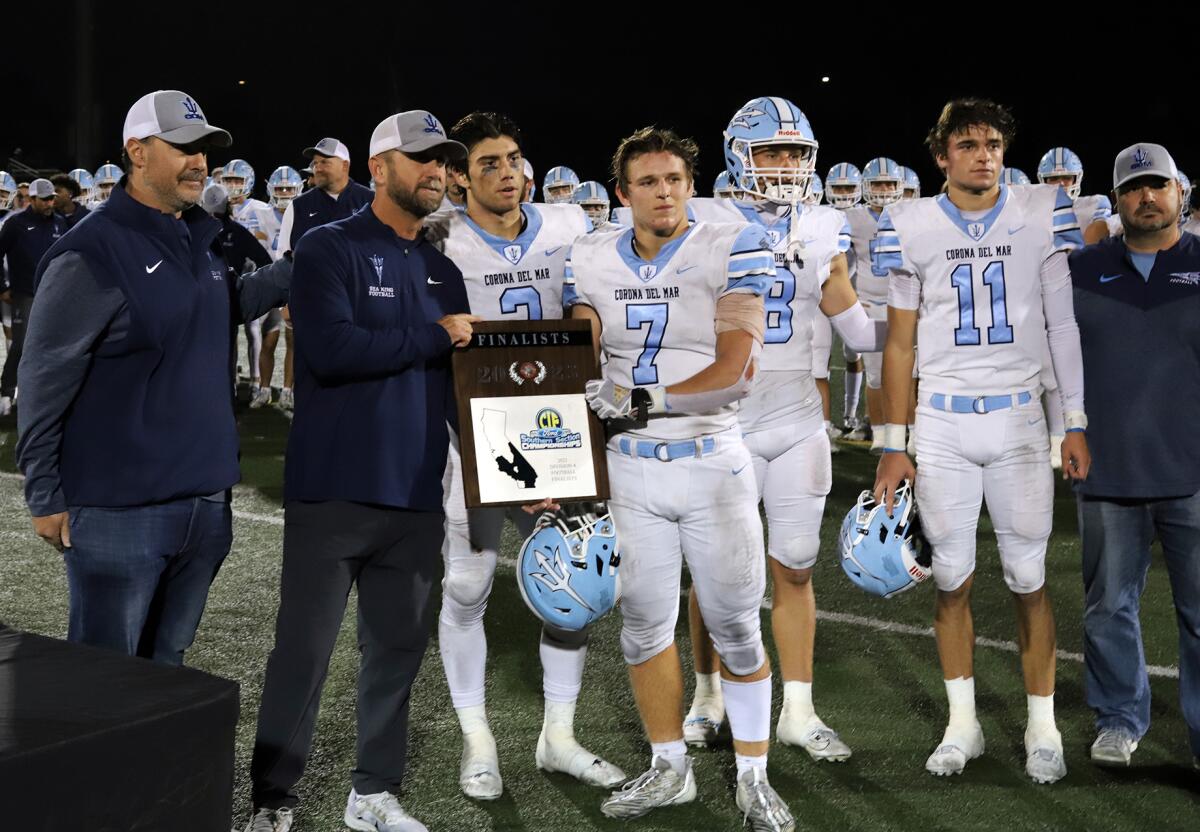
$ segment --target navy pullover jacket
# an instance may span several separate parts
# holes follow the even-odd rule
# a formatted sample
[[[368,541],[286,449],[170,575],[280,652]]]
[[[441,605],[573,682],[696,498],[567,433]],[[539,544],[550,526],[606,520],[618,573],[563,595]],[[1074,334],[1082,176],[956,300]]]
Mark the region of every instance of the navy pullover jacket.
[[[313,228],[347,218],[361,207],[370,203],[374,195],[370,189],[350,179],[346,187],[335,198],[318,188],[313,188],[297,197],[292,201],[293,213],[293,223],[290,234],[290,246],[293,251],[305,233]]]
[[[0,293],[9,289],[16,293],[32,296],[35,291],[35,273],[39,262],[43,256],[67,231],[67,222],[61,215],[52,212],[49,217],[43,217],[29,207],[7,217],[0,229],[0,259],[7,259],[7,283],[0,274]]]
[[[449,334],[435,322],[445,315],[470,311],[460,269],[420,236],[415,241],[400,237],[367,206],[348,218],[310,231],[296,247],[290,308],[295,331],[295,408],[285,465],[285,500],[321,501],[340,500],[427,511],[442,511],[442,482],[448,447],[447,421],[453,413]]]
[[[1188,496],[1200,491],[1200,409],[1200,238],[1185,232],[1174,247],[1158,252],[1148,281],[1133,267],[1123,237],[1109,238],[1071,253],[1070,264],[1074,286],[1074,311],[1080,330],[1089,425],[1086,433],[1093,462],[1087,480],[1075,486],[1084,496],[1145,499]]]

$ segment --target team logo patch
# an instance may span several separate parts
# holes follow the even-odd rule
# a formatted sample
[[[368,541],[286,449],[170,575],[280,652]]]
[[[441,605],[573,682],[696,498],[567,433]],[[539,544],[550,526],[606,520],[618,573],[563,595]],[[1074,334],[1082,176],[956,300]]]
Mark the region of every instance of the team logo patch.
[[[376,272],[378,279],[382,280],[382,271],[384,263],[384,257],[377,255],[373,255],[369,258]]]
[[[768,229],[766,232],[767,241],[769,241],[770,248],[774,248],[780,243],[782,236],[779,231],[772,229]]]
[[[1171,273],[1170,279],[1169,283],[1175,283],[1194,286],[1200,286],[1200,272],[1187,272],[1183,273]]]
[[[445,136],[443,129],[434,116],[428,113],[425,119],[425,127],[423,128],[423,132]]]
[[[548,407],[540,409],[535,417],[535,427],[527,433],[520,433],[521,450],[556,450],[582,447],[582,434],[564,427],[562,416],[557,410]]]
[[[183,107],[185,111],[184,120],[204,120],[204,117],[197,104],[189,97],[185,97],[182,102]]]
[[[984,224],[980,223],[969,223],[967,227],[968,234],[974,239],[977,240],[981,239],[986,230]]]
[[[520,260],[523,254],[522,245],[514,244],[505,247],[503,250],[504,257],[514,264],[517,264]]]
[[[541,361],[524,361],[522,362],[513,362],[510,366],[508,372],[510,379],[519,386],[531,380],[536,385],[540,385],[545,379],[547,375],[547,369]]]
[[[640,278],[644,283],[652,279],[656,276],[658,270],[658,266],[653,264],[646,264],[639,267],[638,274]]]
[[[1139,147],[1134,154],[1132,163],[1130,167],[1131,170],[1139,170],[1153,165],[1153,161],[1149,154],[1145,152],[1143,148]]]

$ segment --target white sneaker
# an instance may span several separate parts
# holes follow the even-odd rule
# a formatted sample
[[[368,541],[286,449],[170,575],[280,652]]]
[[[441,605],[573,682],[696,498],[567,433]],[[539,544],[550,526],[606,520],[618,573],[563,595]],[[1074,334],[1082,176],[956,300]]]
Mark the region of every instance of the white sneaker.
[[[1026,773],[1036,784],[1051,784],[1065,777],[1067,770],[1060,737],[1044,736],[1034,738],[1027,735],[1025,744],[1027,756],[1026,761]]]
[[[821,761],[842,762],[850,758],[853,753],[848,745],[840,739],[837,733],[826,726],[820,718],[814,715],[803,722],[791,718],[786,707],[781,713],[777,728],[777,739],[780,743],[803,748],[813,760]]]
[[[278,404],[281,409],[290,410],[294,410],[294,392],[292,388],[281,388],[280,396]]]
[[[1062,458],[1061,456],[1062,446],[1065,436],[1062,434],[1052,434],[1050,437],[1050,464],[1053,470],[1060,470],[1062,466]]]
[[[742,810],[744,815],[744,823],[748,822],[753,832],[792,832],[795,828],[795,821],[786,804],[768,783],[765,769],[751,768],[738,778],[736,794],[737,807]]]
[[[665,759],[654,755],[650,769],[629,782],[602,802],[601,811],[607,818],[630,819],[640,817],[659,807],[677,805],[693,801],[697,793],[691,759],[686,757],[686,770],[684,775],[677,773]]]
[[[973,733],[960,734],[947,727],[941,743],[926,761],[926,770],[937,776],[945,776],[961,774],[967,762],[984,754],[985,745],[981,726],[976,722],[973,727]]]
[[[497,747],[493,736],[489,729],[483,729],[464,735],[463,755],[460,764],[460,787],[466,796],[479,800],[493,800],[499,798],[503,792],[503,785],[499,768]]]
[[[689,746],[704,747],[717,740],[724,720],[724,708],[722,699],[711,697],[698,697],[693,702],[683,724],[684,740]]]
[[[271,809],[259,808],[250,818],[245,828],[245,832],[289,832],[293,822],[293,811],[287,808]]]
[[[5,396],[0,398],[0,418],[10,414],[12,410],[12,401],[11,397]]]
[[[352,789],[349,796],[344,816],[344,824],[351,829],[360,832],[428,832],[427,827],[407,813],[400,805],[396,797],[390,792],[360,795]]]
[[[588,785],[609,788],[616,786],[628,779],[627,775],[619,768],[597,756],[582,746],[572,737],[568,739],[560,738],[550,742],[547,738],[544,728],[539,737],[536,749],[535,760],[538,769],[549,773],[558,772],[565,773]]]
[[[253,409],[257,409],[270,404],[271,398],[271,387],[262,387],[253,393],[249,406]]]
[[[1126,767],[1130,765],[1132,755],[1138,747],[1138,741],[1133,738],[1131,734],[1122,729],[1102,729],[1090,749],[1091,760],[1098,765],[1107,766]]]

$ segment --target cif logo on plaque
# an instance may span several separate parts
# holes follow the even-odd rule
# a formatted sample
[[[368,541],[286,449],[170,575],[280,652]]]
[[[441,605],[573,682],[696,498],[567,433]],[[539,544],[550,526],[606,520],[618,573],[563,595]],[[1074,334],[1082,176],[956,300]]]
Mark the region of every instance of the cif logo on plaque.
[[[582,433],[565,429],[561,413],[554,408],[544,407],[537,412],[535,419],[535,428],[528,433],[520,433],[521,450],[552,450],[582,447]]]

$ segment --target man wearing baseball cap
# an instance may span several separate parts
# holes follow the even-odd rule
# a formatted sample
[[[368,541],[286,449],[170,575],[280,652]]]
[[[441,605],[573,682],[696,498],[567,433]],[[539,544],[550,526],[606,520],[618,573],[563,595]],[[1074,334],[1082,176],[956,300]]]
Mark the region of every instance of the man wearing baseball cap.
[[[36,287],[35,273],[39,260],[68,229],[66,219],[54,211],[55,191],[53,183],[40,177],[29,184],[29,206],[8,218],[0,228],[0,263],[7,260],[7,278],[0,267],[0,300],[12,305],[12,341],[0,377],[0,417],[10,413],[17,386],[18,367],[24,347],[28,322]]]
[[[407,722],[411,687],[426,648],[434,611],[431,596],[440,577],[443,534],[442,483],[449,441],[447,422],[454,419],[449,353],[470,341],[473,324],[461,271],[423,237],[422,220],[442,204],[447,160],[466,158],[462,144],[448,140],[440,123],[426,111],[409,111],[386,118],[371,137],[369,166],[376,189],[372,203],[347,218],[313,229],[297,242],[291,307],[295,336],[295,414],[287,450],[282,581],[275,644],[267,664],[251,771],[253,812],[247,829],[286,832],[298,799],[295,789],[310,751],[321,689],[350,591],[357,584],[359,609],[358,752],[344,822],[355,831],[423,832],[426,827],[403,811],[397,799],[406,764]]]
[[[1085,593],[1084,640],[1087,703],[1096,713],[1097,736],[1091,748],[1091,759],[1099,765],[1127,766],[1150,722],[1150,691],[1139,625],[1139,599],[1145,585],[1153,537],[1161,541],[1180,629],[1179,690],[1193,758],[1200,761],[1200,431],[1200,325],[1200,239],[1178,227],[1182,193],[1174,160],[1161,144],[1137,143],[1120,152],[1115,160],[1112,197],[1125,231],[1070,254],[1075,313],[1080,332],[1088,406],[1087,440],[1094,459],[1087,479],[1076,483]]]
[[[349,176],[350,154],[346,146],[336,138],[326,137],[303,151],[303,156],[310,161],[313,187],[292,201],[285,211],[280,226],[278,249],[285,252],[291,250],[303,235],[312,228],[346,218],[363,206],[371,202],[373,195],[370,189],[353,181]]]
[[[229,274],[217,236],[221,226],[199,206],[209,147],[230,145],[229,133],[209,124],[196,101],[181,91],[161,90],[140,98],[127,113],[123,136],[124,176],[104,203],[48,250],[35,274],[38,290],[29,321],[26,358],[21,363],[17,455],[25,479],[25,495],[37,534],[64,554],[69,586],[69,640],[180,665],[198,626],[210,586],[231,545],[230,489],[239,478],[238,439],[233,410],[233,347],[236,322],[286,303],[291,263],[280,263],[240,280]]]

